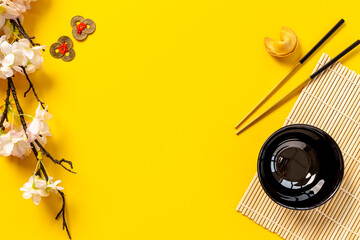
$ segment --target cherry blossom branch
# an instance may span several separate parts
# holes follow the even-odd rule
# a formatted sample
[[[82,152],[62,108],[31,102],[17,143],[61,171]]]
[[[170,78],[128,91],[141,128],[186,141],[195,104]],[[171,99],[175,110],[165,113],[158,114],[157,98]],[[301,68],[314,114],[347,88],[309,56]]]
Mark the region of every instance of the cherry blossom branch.
[[[13,82],[11,78],[9,76],[8,81],[8,85],[10,90],[11,90],[17,109],[18,113],[20,117],[21,123],[27,137],[26,129],[27,131],[27,126],[23,115],[24,115],[23,111],[18,100],[15,87]],[[74,173],[75,173],[62,164],[64,163],[62,162],[68,163],[70,166],[72,170],[73,167],[72,162],[64,159],[58,160],[54,159],[48,151],[42,146],[38,140],[35,140],[35,142],[39,147],[42,152],[55,163],[58,164],[68,171]],[[65,199],[65,195],[62,191],[58,190],[62,198],[63,202],[62,207],[60,211],[57,215],[55,219],[59,219],[58,218],[62,213],[63,219],[63,229],[67,229],[66,230],[70,240],[71,236],[66,222],[65,215],[65,208],[66,204]],[[48,176],[42,162],[40,160],[40,168],[42,172],[45,177],[46,181],[48,181]],[[38,153],[35,147],[34,143],[30,143],[32,151],[38,160]],[[38,174],[41,172],[39,171],[36,173]]]
[[[72,173],[76,173],[65,166],[63,163],[68,163],[72,170],[73,169],[73,165],[72,162],[64,159],[58,160],[53,157],[52,156],[42,145],[38,140],[35,140],[35,142],[43,153],[56,164],[60,165],[61,166],[66,170]],[[25,133],[27,137],[27,131],[26,133],[27,127],[23,114],[24,116],[24,114],[17,98],[16,90],[12,80],[9,76],[8,80],[12,94],[14,98],[17,109],[20,117],[21,123],[25,132]],[[32,149],[36,157],[37,157],[37,152],[35,147],[33,143],[30,143]],[[45,172],[44,176],[46,174]]]
[[[42,152],[50,159],[56,164],[60,165],[61,166],[66,170],[72,173],[76,174],[77,173],[71,170],[65,166],[64,167],[63,163],[67,163],[71,168],[72,169],[73,169],[73,165],[71,161],[65,160],[64,158],[60,160],[58,160],[51,156],[51,155],[42,145],[38,140],[35,140],[35,142]]]
[[[5,101],[5,105],[4,110],[1,116],[0,123],[0,127],[4,132],[5,128],[3,125],[5,120],[8,121],[7,112],[8,114],[8,107],[10,103],[9,99],[10,97],[10,85],[8,81],[7,95]]]
[[[55,218],[57,220],[60,215],[62,214],[63,220],[63,229],[65,228],[69,237],[70,240],[71,238],[71,236],[66,222],[65,215],[65,205],[66,207],[65,199],[65,195],[62,191],[58,190],[58,191],[60,194],[62,198],[63,202],[61,210],[59,212]]]
[[[25,67],[21,66],[22,69],[24,74],[25,74],[26,78],[29,83],[29,87],[27,91],[24,93],[24,97],[26,97],[26,95],[32,88],[35,97],[36,97],[37,100],[40,104],[43,109],[45,109],[44,104],[45,103],[41,101],[38,96],[33,85],[33,84],[30,79],[26,71]]]
[[[35,43],[31,40],[35,38],[33,37],[29,37],[29,36],[24,29],[19,19],[17,17],[16,21],[12,19],[10,19],[10,21],[19,31],[25,38],[29,40],[32,46],[38,46],[40,45],[39,43]]]
[[[27,134],[27,126],[25,120],[23,111],[18,100],[16,91],[15,86],[13,82],[11,77],[8,77],[8,86],[9,86],[13,96],[16,106],[20,119],[20,120],[26,136],[28,137]],[[48,176],[42,162],[40,162],[40,168],[46,180],[47,182],[48,180]],[[38,162],[38,153],[33,143],[30,143],[31,147],[32,150]],[[38,170],[37,174],[41,173]]]

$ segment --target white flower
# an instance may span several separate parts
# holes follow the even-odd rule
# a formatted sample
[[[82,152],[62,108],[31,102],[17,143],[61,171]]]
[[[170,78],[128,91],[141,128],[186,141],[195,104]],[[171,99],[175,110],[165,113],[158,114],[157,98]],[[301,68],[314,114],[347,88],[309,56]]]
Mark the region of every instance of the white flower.
[[[30,5],[31,2],[37,0],[0,0],[0,29],[4,24],[7,19],[15,19],[21,17],[23,13],[27,10],[31,8]]]
[[[60,186],[56,186],[61,182],[61,180],[57,180],[54,182],[51,180],[53,179],[50,175],[49,180],[47,184],[46,191],[50,192],[50,191],[54,193],[57,193],[57,190],[63,190],[64,188]]]
[[[27,73],[33,73],[37,69],[41,67],[43,62],[42,51],[46,46],[39,46],[31,47],[29,40],[25,39],[21,39],[11,44],[7,42],[5,34],[0,39],[0,64],[1,62],[0,69],[0,78],[5,78],[10,77],[14,74],[14,70],[17,72],[24,73],[21,67],[25,67]]]
[[[20,39],[19,41],[15,42],[12,44],[13,48],[13,52],[16,48],[17,49],[21,51],[22,51],[24,57],[28,57],[26,58],[31,59],[34,57],[34,53],[30,46],[30,43],[28,39]],[[37,49],[39,47],[38,45]]]
[[[63,190],[64,188],[60,186],[56,186],[62,181],[58,180],[54,182],[52,181],[53,177],[49,177],[49,181],[47,183],[45,179],[43,179],[36,175],[36,176],[32,175],[29,179],[23,186],[23,187],[19,190],[24,192],[22,196],[26,199],[32,198],[32,201],[37,205],[41,202],[41,197],[45,197],[49,196],[51,192],[56,193],[58,189],[59,190]]]
[[[44,48],[45,50],[46,46],[35,46],[30,48],[33,53],[33,55],[30,59],[30,56],[29,59],[30,63],[34,65],[38,68],[42,66],[43,61],[44,61],[42,56],[43,50]]]
[[[11,155],[22,158],[30,154],[31,148],[30,144],[27,140],[25,135],[23,131],[18,132],[14,130],[10,130],[7,134],[0,135],[0,156],[9,156]]]
[[[9,1],[4,0],[0,1],[0,28],[4,26],[6,20],[9,19],[16,19],[21,13],[19,9],[10,1]]]
[[[12,0],[15,5],[16,6],[23,12],[27,11],[25,10],[30,10],[31,8],[30,4],[31,2],[35,2],[37,0]]]
[[[5,120],[3,124],[3,126],[5,129],[5,130],[10,128],[11,126],[11,124]]]
[[[30,180],[24,184],[22,188],[20,188],[20,191],[24,191],[23,196],[26,199],[32,198],[33,202],[37,205],[39,204],[41,200],[41,196],[45,197],[49,195],[49,193],[45,191],[46,187],[46,181],[42,179],[38,176],[32,176],[28,179]]]
[[[29,142],[31,142],[35,140],[36,139],[40,139],[46,143],[46,136],[51,136],[51,134],[49,130],[49,126],[47,122],[47,120],[48,120],[52,118],[52,114],[48,113],[47,108],[47,106],[45,109],[41,109],[41,107],[40,103],[39,103],[35,116],[33,120],[29,125],[27,129],[27,133]],[[39,136],[41,135],[42,137]],[[45,139],[42,138],[44,137]]]
[[[14,54],[9,54],[5,56],[5,58],[1,61],[2,67],[0,69],[2,73],[3,73],[5,77],[11,77],[13,74],[13,69],[12,71],[11,66],[14,62],[15,57]]]

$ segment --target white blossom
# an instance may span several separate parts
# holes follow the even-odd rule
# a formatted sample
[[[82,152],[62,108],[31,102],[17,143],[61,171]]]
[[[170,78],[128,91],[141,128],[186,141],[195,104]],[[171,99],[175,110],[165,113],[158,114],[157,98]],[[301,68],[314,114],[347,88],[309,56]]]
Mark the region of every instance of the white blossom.
[[[0,135],[0,156],[9,156],[11,155],[22,158],[29,155],[31,148],[30,144],[27,140],[25,135],[23,131],[18,132],[14,130],[10,130],[8,133]]]
[[[21,39],[11,44],[6,41],[6,35],[0,36],[0,64],[1,62],[0,69],[0,78],[4,78],[11,77],[14,73],[14,69],[16,73],[17,72],[24,73],[21,67],[25,67],[26,73],[32,73],[37,69],[41,67],[43,62],[42,51],[46,46],[39,46],[31,47],[28,39]]]
[[[23,186],[23,187],[19,190],[24,192],[22,196],[26,199],[32,198],[32,201],[37,205],[41,202],[41,197],[45,197],[49,196],[51,192],[56,193],[57,193],[57,190],[63,190],[64,188],[60,186],[56,186],[62,181],[58,180],[54,182],[52,181],[53,177],[49,177],[49,179],[47,182],[44,178],[40,178],[40,177],[36,175],[36,176],[32,175],[29,179]]]
[[[3,126],[5,129],[5,130],[10,128],[11,127],[11,123],[10,123],[5,120],[3,124]]]
[[[15,55],[11,53],[7,55],[6,55],[4,59],[1,61],[2,67],[0,69],[4,76],[7,77],[11,77],[13,75],[13,71],[11,67],[11,65],[13,65],[15,59]]]
[[[4,26],[6,20],[11,19],[15,19],[21,17],[24,12],[29,9],[31,9],[30,3],[33,1],[37,1],[35,0],[0,0],[0,28]]]
[[[31,8],[30,4],[31,2],[35,2],[37,0],[12,0],[12,1],[17,8],[23,13],[27,10],[30,10]]]
[[[47,106],[45,109],[41,109],[41,105],[40,102],[36,110],[35,116],[31,123],[29,124],[27,129],[28,141],[31,142],[37,139],[42,142],[46,142],[46,137],[51,135],[47,121],[48,120],[52,118],[52,114],[50,114],[47,110]],[[39,136],[41,135],[42,137]]]

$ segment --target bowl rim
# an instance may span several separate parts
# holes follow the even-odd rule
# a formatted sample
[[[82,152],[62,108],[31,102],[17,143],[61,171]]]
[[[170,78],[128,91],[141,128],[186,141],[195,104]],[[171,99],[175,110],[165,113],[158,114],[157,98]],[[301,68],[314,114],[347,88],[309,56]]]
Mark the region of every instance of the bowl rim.
[[[270,199],[279,205],[292,210],[308,210],[316,208],[324,204],[330,200],[336,193],[339,189],[341,185],[344,175],[344,162],[342,153],[339,146],[336,142],[328,133],[321,129],[312,125],[306,124],[292,124],[281,127],[277,130],[268,137],[264,143],[261,148],[258,156],[257,169],[257,175],[262,188]],[[332,192],[327,198],[316,204],[312,206],[308,207],[299,207],[301,208],[294,207],[284,204],[273,198],[266,188],[261,175],[260,166],[260,160],[261,162],[260,156],[262,156],[265,149],[264,149],[267,145],[274,137],[280,133],[289,129],[294,129],[292,128],[304,129],[304,128],[312,132],[315,132],[323,135],[329,139],[335,147],[336,152],[338,153],[339,157],[340,170],[339,179],[335,187]]]

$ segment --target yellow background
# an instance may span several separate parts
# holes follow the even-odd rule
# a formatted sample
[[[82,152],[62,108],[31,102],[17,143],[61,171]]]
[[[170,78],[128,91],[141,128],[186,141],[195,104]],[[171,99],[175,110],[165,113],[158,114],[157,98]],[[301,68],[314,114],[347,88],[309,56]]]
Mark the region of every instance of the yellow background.
[[[347,20],[341,30],[316,53],[270,102],[274,101],[310,74],[323,51],[334,56],[360,37],[360,1],[269,1],[201,0],[105,1],[39,0],[25,16],[25,27],[30,35],[36,36],[36,40],[49,46],[63,35],[71,36],[70,18],[78,14],[96,21],[97,31],[84,42],[74,41],[75,58],[70,64],[51,57],[48,51],[44,54],[44,69],[30,75],[41,98],[49,107],[49,111],[55,116],[49,121],[53,137],[48,139],[47,147],[56,158],[64,157],[73,161],[77,175],[72,175],[46,159],[45,163],[54,179],[61,179],[67,196],[67,220],[74,239],[280,239],[234,210],[255,173],[258,151],[267,137],[282,125],[294,103],[296,97],[236,138],[233,127],[290,68],[307,51],[341,18]],[[62,205],[58,195],[45,199],[37,207],[29,200],[24,200],[19,189],[32,173],[36,161],[32,156],[27,159],[3,158],[0,162],[1,202],[0,239],[68,239],[60,221],[53,220]],[[283,59],[275,59],[266,52],[262,41],[265,36],[278,37],[282,24],[292,28],[298,35],[300,44],[293,56]],[[343,60],[347,66],[359,72],[359,48]],[[26,113],[33,114],[37,105],[30,93],[25,100],[21,95],[20,100]],[[28,87],[23,77],[17,76],[14,81],[20,96]],[[5,81],[1,81],[0,97],[5,98]]]

